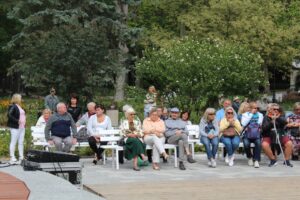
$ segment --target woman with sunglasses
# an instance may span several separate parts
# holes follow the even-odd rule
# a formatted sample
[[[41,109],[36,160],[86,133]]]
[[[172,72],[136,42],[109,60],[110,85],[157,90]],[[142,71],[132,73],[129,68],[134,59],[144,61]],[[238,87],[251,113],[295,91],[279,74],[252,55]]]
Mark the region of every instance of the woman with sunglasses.
[[[207,108],[203,116],[200,121],[199,128],[200,133],[201,137],[200,140],[201,142],[204,146],[207,154],[208,162],[208,166],[211,167],[215,168],[216,167],[216,163],[215,159],[218,148],[219,138],[218,139],[219,131],[218,123],[215,117],[216,112],[214,108]]]
[[[259,168],[259,164],[261,157],[261,128],[263,119],[263,115],[259,112],[258,111],[257,103],[252,101],[249,105],[250,111],[243,114],[242,115],[241,119],[241,123],[244,128],[244,135],[242,139],[243,139],[244,148],[248,159],[248,165],[250,166],[254,166],[255,168]],[[251,150],[250,144],[254,142],[255,146],[253,152]]]
[[[287,121],[284,116],[282,112],[280,112],[280,108],[278,104],[274,103],[268,105],[268,108],[267,113],[263,120],[262,127],[262,148],[267,156],[270,160],[270,162],[269,167],[276,166],[277,164],[277,155],[275,154],[279,154],[281,150],[280,149],[277,138],[279,137],[280,143],[282,146],[285,159],[284,164],[285,164],[290,167],[294,167],[293,166],[290,162],[290,158],[292,153],[292,143],[287,135],[286,136],[285,128]]]
[[[289,115],[287,121],[288,121],[287,128],[289,136],[293,144],[293,149],[292,160],[297,160],[299,159],[300,147],[300,102],[296,102],[294,105],[293,109],[293,113]]]
[[[237,121],[239,120],[234,118],[234,110],[232,107],[229,107],[225,108],[225,116],[220,122],[220,140],[225,146],[226,152],[227,150],[229,160],[228,165],[233,167],[234,163],[234,154],[235,150],[239,147],[240,139],[240,132],[242,131],[242,127],[239,121]]]
[[[143,135],[142,129],[140,121],[135,119],[135,114],[136,114],[134,109],[130,107],[126,110],[125,115],[126,119],[122,121],[121,126],[120,124],[120,129],[123,135],[125,144],[125,157],[128,161],[129,160],[133,159],[133,170],[137,171],[141,171],[138,167],[138,157],[140,156],[146,164],[145,149],[145,144],[144,144],[142,139]]]

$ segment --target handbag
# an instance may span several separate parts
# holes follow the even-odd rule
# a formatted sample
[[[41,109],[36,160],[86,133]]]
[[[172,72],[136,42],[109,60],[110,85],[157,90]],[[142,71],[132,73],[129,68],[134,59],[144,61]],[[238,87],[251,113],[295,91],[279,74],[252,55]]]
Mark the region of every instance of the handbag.
[[[223,131],[223,135],[227,137],[232,137],[236,135],[236,129],[235,131],[234,127],[229,127]]]
[[[119,141],[117,141],[118,146],[125,146],[125,137],[121,137]]]

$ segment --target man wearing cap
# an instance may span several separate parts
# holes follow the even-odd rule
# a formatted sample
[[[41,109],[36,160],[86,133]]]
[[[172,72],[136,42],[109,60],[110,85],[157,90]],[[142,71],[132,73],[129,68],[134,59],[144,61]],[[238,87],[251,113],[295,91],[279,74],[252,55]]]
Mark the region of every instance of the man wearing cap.
[[[165,136],[167,140],[167,143],[171,144],[175,144],[179,146],[179,168],[180,170],[184,170],[186,169],[183,162],[184,158],[184,153],[185,151],[187,156],[187,160],[189,163],[193,163],[197,162],[193,159],[191,154],[189,150],[188,139],[188,131],[186,128],[186,123],[179,118],[179,108],[175,107],[171,109],[171,118],[170,118],[165,121],[166,129]]]
[[[59,100],[57,96],[56,95],[55,96],[56,92],[54,88],[51,88],[50,93],[50,94],[45,97],[45,107],[46,109],[50,109],[52,112],[56,111],[56,106],[59,102]]]
[[[236,96],[233,98],[233,102],[232,106],[234,109],[237,114],[240,106],[240,100],[238,96]]]

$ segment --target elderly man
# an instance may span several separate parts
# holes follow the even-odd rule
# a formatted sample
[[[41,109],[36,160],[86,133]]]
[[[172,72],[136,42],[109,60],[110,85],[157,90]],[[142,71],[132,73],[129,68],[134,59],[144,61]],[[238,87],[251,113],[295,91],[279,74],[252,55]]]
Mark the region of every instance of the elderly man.
[[[57,96],[56,95],[55,96],[56,92],[54,88],[51,88],[50,93],[50,94],[45,97],[45,107],[46,109],[50,109],[53,112],[57,111],[56,110],[56,105],[58,104],[59,100]]]
[[[223,102],[223,108],[219,109],[216,113],[216,118],[217,122],[219,122],[224,118],[225,114],[225,109],[228,107],[232,106],[232,103],[230,99],[225,99]],[[234,114],[234,118],[237,118],[237,115],[235,111]]]
[[[179,146],[179,168],[180,170],[184,170],[186,169],[183,162],[184,158],[184,154],[186,151],[187,158],[188,163],[193,163],[197,162],[193,159],[191,154],[189,150],[188,139],[188,132],[186,128],[186,123],[179,118],[179,109],[175,107],[171,109],[171,118],[165,121],[166,129],[165,136],[167,139],[167,143],[171,144],[175,144]]]
[[[57,112],[52,115],[48,121],[45,128],[45,137],[49,144],[50,145],[55,145],[57,151],[69,152],[72,146],[72,144],[76,144],[77,140],[71,136],[73,132],[73,136],[77,134],[77,129],[74,121],[72,117],[67,111],[66,104],[61,102],[57,104]],[[51,137],[50,134],[50,130],[51,132]],[[72,132],[71,134],[71,130],[72,128]],[[63,148],[63,144],[64,142],[64,146]]]
[[[87,125],[89,118],[96,113],[95,109],[96,103],[93,102],[89,102],[87,105],[87,109],[88,111],[76,122],[76,126],[78,127],[83,125]]]

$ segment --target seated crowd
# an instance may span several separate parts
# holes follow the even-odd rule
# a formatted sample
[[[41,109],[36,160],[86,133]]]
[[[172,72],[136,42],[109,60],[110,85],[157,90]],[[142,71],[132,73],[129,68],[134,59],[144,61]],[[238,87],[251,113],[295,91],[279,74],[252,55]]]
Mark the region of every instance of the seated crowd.
[[[292,167],[291,159],[297,160],[300,148],[300,103],[295,103],[292,114],[286,117],[282,108],[276,103],[268,104],[265,115],[259,112],[258,105],[255,101],[232,105],[231,99],[224,99],[222,108],[217,111],[213,108],[207,108],[200,120],[199,131],[200,142],[204,145],[208,161],[208,167],[217,167],[216,156],[218,151],[219,143],[223,143],[226,155],[225,162],[230,166],[234,166],[235,153],[242,141],[249,165],[259,169],[262,149],[270,160],[269,167],[277,165],[278,155],[282,153],[284,157],[284,165]],[[176,107],[168,109],[152,105],[145,110],[143,122],[138,118],[134,109],[128,105],[124,110],[125,118],[121,120],[120,129],[121,140],[119,144],[124,146],[124,157],[128,160],[133,160],[133,170],[139,171],[138,162],[139,158],[144,165],[151,161],[153,170],[160,170],[160,157],[165,161],[170,157],[164,147],[164,143],[177,145],[178,158],[180,170],[185,170],[184,160],[190,163],[195,163],[189,147],[187,126],[192,124],[189,118],[190,113],[186,111],[181,111]],[[78,98],[72,97],[68,106],[64,103],[58,102],[55,108],[46,108],[37,122],[37,126],[45,126],[45,138],[50,145],[54,145],[57,151],[69,152],[72,146],[77,143],[77,139],[80,131],[86,132],[88,144],[95,154],[94,164],[101,160],[104,149],[100,147],[108,143],[102,141],[98,133],[102,130],[108,130],[113,129],[111,119],[106,115],[104,106],[93,102],[87,103],[87,111],[84,115],[78,114],[82,110],[77,105]],[[15,146],[18,140],[20,159],[23,159],[23,148],[21,144],[24,137],[25,112],[20,106],[21,96],[13,96],[12,105],[9,109],[8,116],[12,134],[10,148],[11,162],[17,162],[14,154]],[[146,103],[150,105],[155,95],[149,97]],[[150,154],[146,150],[146,144],[153,150]],[[77,134],[77,127],[83,127]],[[123,158],[123,152],[121,152],[120,163]]]

